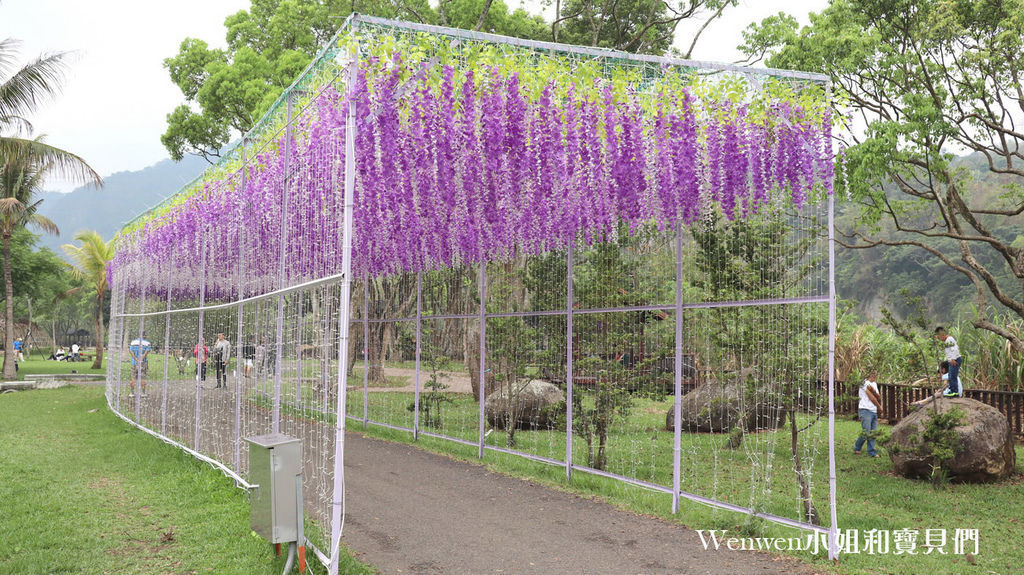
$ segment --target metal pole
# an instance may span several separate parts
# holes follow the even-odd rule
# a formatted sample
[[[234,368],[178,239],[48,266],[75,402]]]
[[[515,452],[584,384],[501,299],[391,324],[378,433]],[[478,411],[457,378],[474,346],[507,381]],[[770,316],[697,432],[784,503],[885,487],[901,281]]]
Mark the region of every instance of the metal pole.
[[[237,307],[237,325],[236,329],[237,347],[236,358],[235,401],[234,446],[234,471],[240,472],[241,456],[241,399],[243,386],[244,368],[243,322],[244,304],[240,302],[244,297],[244,264],[245,242],[244,226],[240,221],[246,217],[248,204],[248,196],[244,193],[240,195],[245,198],[240,206],[239,220],[238,257],[237,280],[236,280],[239,303]],[[248,161],[247,154],[247,139],[243,138],[241,145],[241,151],[242,163],[240,179],[240,187],[244,190],[247,184]]]
[[[295,403],[296,407],[301,409],[302,403],[301,391],[302,389],[302,372],[303,368],[302,357],[302,345],[303,321],[302,312],[305,292],[300,291],[295,294],[296,304],[294,315],[295,321],[292,338],[295,343],[294,347],[296,360],[296,372]]]
[[[363,390],[363,429],[366,430],[368,423],[368,376],[369,370],[368,345],[369,331],[368,327],[369,295],[369,285],[370,279],[368,276],[364,281],[364,297],[363,320],[363,330],[364,336],[363,343],[364,367]]]
[[[166,284],[167,294],[167,314],[165,318],[165,355],[163,379],[161,399],[161,434],[166,434],[167,398],[168,394],[169,362],[171,356],[170,339],[170,329],[171,317],[170,313],[173,288],[172,289],[171,274],[173,266],[173,256],[171,262],[168,267]]]
[[[574,291],[574,262],[575,240],[569,246],[567,252],[567,317],[566,372],[566,453],[565,470],[567,480],[571,480],[573,465],[573,374],[573,358],[574,350],[573,339],[574,329],[573,325]]]
[[[141,357],[136,356],[136,381],[139,387],[136,389],[135,406],[135,422],[141,422],[141,398],[143,390],[143,370]],[[139,345],[138,352],[142,352],[142,342],[144,334],[144,324],[145,316],[139,317]],[[147,285],[143,284],[140,300],[140,311],[145,312],[146,286]]]
[[[206,246],[207,228],[202,230],[200,253],[201,262],[200,289],[198,320],[198,341],[195,355],[197,360],[195,393],[196,397],[195,422],[193,449],[199,451],[201,411],[202,374],[204,370],[204,363],[200,363],[200,356],[204,361],[208,360],[204,335],[204,316],[205,294],[207,261]]]
[[[335,437],[335,468],[331,520],[331,535],[329,575],[337,575],[338,571],[344,500],[344,444],[346,415],[348,346],[351,296],[354,194],[355,180],[355,147],[356,125],[355,103],[350,97],[346,119],[343,223],[341,299],[339,313],[339,339],[338,400]],[[355,84],[358,59],[358,43],[352,45],[347,87],[350,95]]]
[[[278,274],[279,274],[279,289],[283,289],[286,283],[285,279],[286,265],[285,267],[288,230],[288,189],[290,178],[290,165],[292,130],[293,102],[292,92],[287,95],[284,155],[284,178],[282,183],[281,200],[282,209]],[[284,294],[279,294],[277,300],[278,305],[276,331],[273,412],[273,432],[277,434],[280,430],[280,419],[284,325]]]
[[[828,413],[829,459],[829,493],[830,515],[831,522],[828,534],[828,559],[833,560],[838,560],[837,493],[836,465],[835,450],[835,371],[834,367],[835,357],[836,329],[836,301],[835,278],[834,198],[831,194],[828,198],[828,233],[829,293],[828,308],[829,322],[828,345]]]
[[[834,192],[828,196],[827,204],[828,214],[828,284],[829,291],[828,304],[829,325],[828,342],[828,425],[829,451],[829,489],[830,523],[828,534],[828,558],[837,562],[839,553],[838,538],[837,505],[837,485],[835,447],[835,349],[837,332],[836,315],[835,252]],[[834,146],[830,125],[827,133],[829,156],[834,159]],[[828,106],[832,106],[832,84],[830,80],[826,86],[826,101]]]
[[[422,312],[422,272],[417,272],[416,280],[417,284],[416,317],[415,340],[415,369],[414,402],[414,417],[413,428],[414,440],[417,440],[419,435],[419,422],[420,408],[421,386],[420,370],[421,360],[421,338],[422,332],[421,328]]]
[[[118,412],[120,412],[120,394],[123,378],[122,374],[124,326],[124,314],[127,286],[124,286],[120,291],[118,305],[120,312],[120,316],[117,323],[117,342],[118,340],[116,379],[117,384],[116,407]],[[97,337],[101,338],[103,334],[98,334]]]
[[[478,435],[478,458],[482,460],[484,453],[485,427],[485,389],[486,385],[485,368],[486,364],[485,355],[486,303],[486,262],[480,261],[479,266],[478,292],[480,301],[479,306],[479,410]]]
[[[321,383],[322,389],[321,406],[324,411],[328,411],[329,395],[329,386],[330,352],[329,348],[330,340],[331,323],[330,314],[331,309],[330,306],[331,299],[330,294],[330,288],[326,287],[321,289],[322,294],[323,310],[323,332],[322,349],[323,359],[321,367]]]
[[[681,396],[683,333],[682,266],[682,234],[681,223],[677,221],[676,230],[676,271],[675,294],[675,347],[674,370],[674,407],[673,468],[672,514],[678,513],[679,507],[681,475]]]

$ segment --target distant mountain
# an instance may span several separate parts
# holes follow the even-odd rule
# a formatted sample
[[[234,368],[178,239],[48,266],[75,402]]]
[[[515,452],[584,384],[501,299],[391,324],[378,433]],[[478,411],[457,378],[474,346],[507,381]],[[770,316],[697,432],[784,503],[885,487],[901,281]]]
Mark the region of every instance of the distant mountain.
[[[197,157],[188,156],[180,162],[164,160],[141,170],[118,172],[104,178],[104,188],[79,187],[69,193],[46,192],[41,195],[42,202],[39,212],[56,223],[61,233],[59,237],[43,235],[39,242],[39,247],[46,247],[63,257],[60,245],[73,242],[74,234],[84,229],[96,230],[104,239],[108,239],[128,221],[173,194],[203,171],[208,165],[206,161]]]

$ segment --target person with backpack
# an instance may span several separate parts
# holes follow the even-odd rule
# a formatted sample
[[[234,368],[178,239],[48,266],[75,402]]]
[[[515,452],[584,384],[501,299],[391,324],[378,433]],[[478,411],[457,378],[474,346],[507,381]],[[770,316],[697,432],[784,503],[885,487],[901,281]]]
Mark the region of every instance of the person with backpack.
[[[866,440],[868,448],[868,455],[873,458],[878,457],[873,432],[877,430],[878,418],[878,410],[881,406],[881,399],[877,385],[877,370],[872,370],[867,378],[860,387],[858,391],[859,400],[858,412],[862,427],[862,432],[858,437],[854,446],[854,454],[859,455]]]
[[[146,397],[146,379],[149,367],[148,360],[148,356],[152,348],[150,341],[145,338],[145,333],[142,337],[132,340],[129,345],[130,365],[131,371],[129,387],[130,386],[129,398],[134,397],[136,381],[140,383],[140,393],[141,397]]]

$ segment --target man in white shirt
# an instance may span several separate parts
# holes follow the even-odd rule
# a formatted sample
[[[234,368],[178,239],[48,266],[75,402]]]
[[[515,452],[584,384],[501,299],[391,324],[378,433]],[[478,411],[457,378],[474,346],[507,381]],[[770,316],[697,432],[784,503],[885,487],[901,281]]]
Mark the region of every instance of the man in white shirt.
[[[877,428],[877,412],[881,405],[881,400],[877,385],[877,370],[872,370],[867,378],[860,387],[858,391],[859,399],[858,412],[862,427],[862,432],[858,437],[855,443],[854,450],[855,455],[859,454],[866,440],[870,457],[878,457],[873,433]]]
[[[943,345],[945,359],[949,364],[949,381],[948,386],[944,394],[947,397],[957,397],[961,396],[961,388],[959,378],[959,370],[962,365],[963,361],[957,342],[952,336],[948,334],[945,328],[940,326],[935,329],[935,338]]]
[[[75,362],[80,361],[80,347],[78,343],[73,343],[71,347],[71,356],[70,360]]]

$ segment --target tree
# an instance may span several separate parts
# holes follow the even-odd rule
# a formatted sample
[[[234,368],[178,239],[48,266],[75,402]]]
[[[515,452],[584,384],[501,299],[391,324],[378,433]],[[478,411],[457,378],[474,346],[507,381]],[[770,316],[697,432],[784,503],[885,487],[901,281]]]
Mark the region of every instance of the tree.
[[[96,307],[94,319],[96,334],[96,355],[92,368],[97,369],[102,368],[104,348],[103,340],[104,328],[103,314],[105,297],[108,289],[107,276],[107,267],[115,252],[113,239],[106,242],[94,231],[84,231],[77,234],[74,239],[81,245],[66,244],[61,247],[73,262],[69,265],[75,278],[84,281],[86,285],[96,293]],[[84,288],[80,287],[71,291],[78,291]]]
[[[660,0],[565,0],[555,0],[556,11],[558,18],[551,26],[551,38],[557,42],[603,47],[639,53],[662,54],[668,51],[674,40],[676,29],[681,22],[691,19],[702,18],[703,22],[691,39],[688,49],[679,55],[684,58],[690,58],[697,41],[710,23],[719,17],[727,7],[736,5],[736,0],[680,0],[671,3]]]
[[[163,61],[172,81],[181,89],[186,101],[168,115],[168,127],[161,140],[173,159],[179,160],[186,154],[198,155],[213,163],[220,157],[220,151],[234,136],[248,131],[310,62],[323,45],[328,42],[346,17],[355,12],[377,16],[481,30],[501,34],[537,39],[546,35],[546,26],[541,18],[530,15],[521,9],[511,12],[503,0],[445,0],[436,10],[425,0],[378,0],[362,3],[338,0],[299,1],[295,0],[253,0],[250,10],[243,10],[225,19],[228,47],[224,50],[212,49],[202,40],[187,38],[181,43],[178,54]]]
[[[824,315],[802,306],[781,305],[710,309],[708,341],[713,364],[731,368],[738,371],[748,410],[737,419],[742,422],[751,409],[758,410],[758,419],[782,422],[777,410],[781,410],[789,421],[790,449],[803,519],[813,524],[820,525],[820,518],[812,500],[810,474],[800,454],[800,434],[816,424],[827,408],[816,380],[825,369],[822,363],[827,325]],[[813,252],[815,237],[806,230],[822,230],[822,224],[815,218],[768,207],[756,216],[723,224],[721,213],[713,212],[705,222],[692,228],[697,276],[696,283],[711,301],[771,299],[807,295],[807,279],[823,262]],[[747,430],[740,423],[730,438],[730,447],[739,447]],[[798,413],[808,411],[813,416],[809,423],[798,422]],[[747,376],[743,368],[754,368]]]
[[[46,144],[42,136],[31,139],[18,137],[21,132],[32,130],[27,117],[43,101],[55,94],[63,77],[65,54],[61,53],[40,57],[19,69],[14,68],[17,57],[17,40],[6,39],[0,42],[0,236],[4,244],[5,316],[7,326],[4,343],[6,351],[13,348],[13,301],[14,297],[10,263],[10,243],[15,231],[26,226],[32,226],[50,233],[57,233],[57,228],[51,221],[36,213],[41,200],[35,200],[35,196],[47,175],[56,173],[77,181],[91,182],[101,186],[101,178],[79,157],[69,152]],[[4,353],[3,376],[6,380],[15,377],[15,366],[11,355]]]
[[[745,31],[747,55],[770,54],[769,65],[828,72],[865,126],[863,133],[853,133],[847,168],[850,193],[860,211],[858,226],[842,231],[844,246],[860,249],[881,246],[913,246],[944,265],[942,273],[960,274],[971,283],[978,313],[971,321],[974,327],[1000,335],[1019,353],[1024,353],[1024,340],[1020,333],[990,319],[999,304],[1024,319],[1024,242],[1017,242],[1024,206],[1024,133],[1018,125],[1024,104],[1024,0],[835,0],[820,14],[811,14],[811,24],[798,32],[795,20],[784,15],[774,16]],[[997,178],[1003,191],[997,196],[979,193],[967,170],[959,169],[955,155],[966,151],[984,156],[989,178]],[[879,233],[883,222],[896,232],[891,238]]]
[[[14,317],[18,320],[31,315],[36,322],[46,319],[52,319],[58,305],[55,300],[69,288],[68,279],[59,259],[53,252],[46,248],[40,249],[36,247],[38,236],[23,228],[14,230],[10,246],[11,277],[14,294]],[[32,343],[26,339],[26,343],[43,344],[38,338]],[[26,337],[27,333],[16,333],[15,335]]]
[[[52,221],[37,213],[41,200],[32,201],[52,164],[41,163],[23,148],[20,153],[15,152],[4,158],[4,162],[0,167],[0,236],[3,244],[4,281],[5,289],[5,323],[6,329],[5,350],[13,350],[14,334],[14,286],[12,275],[11,242],[16,231],[29,226],[37,228],[47,233],[56,234],[60,232]],[[3,378],[10,379],[15,378],[15,360],[11,354],[5,353],[3,368]]]

